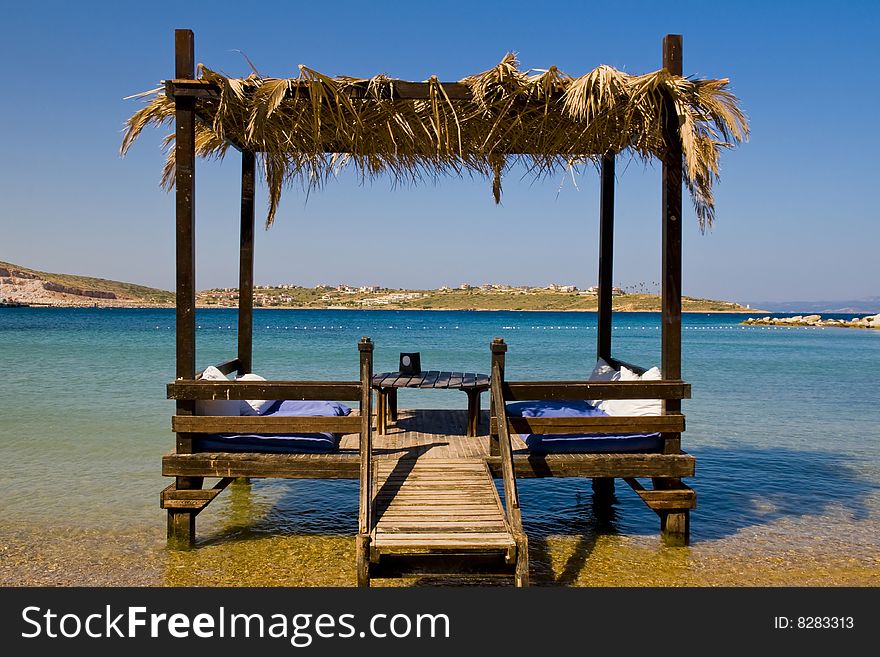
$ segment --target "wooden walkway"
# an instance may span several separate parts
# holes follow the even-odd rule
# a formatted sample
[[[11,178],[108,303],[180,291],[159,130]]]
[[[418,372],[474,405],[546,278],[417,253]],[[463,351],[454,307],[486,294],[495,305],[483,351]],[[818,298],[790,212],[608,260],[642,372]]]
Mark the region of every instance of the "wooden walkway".
[[[371,561],[378,562],[382,555],[426,555],[456,553],[463,555],[478,554],[501,556],[507,564],[514,564],[516,546],[507,523],[495,485],[485,463],[477,459],[430,458],[424,459],[377,460],[373,497],[377,522],[371,537]]]

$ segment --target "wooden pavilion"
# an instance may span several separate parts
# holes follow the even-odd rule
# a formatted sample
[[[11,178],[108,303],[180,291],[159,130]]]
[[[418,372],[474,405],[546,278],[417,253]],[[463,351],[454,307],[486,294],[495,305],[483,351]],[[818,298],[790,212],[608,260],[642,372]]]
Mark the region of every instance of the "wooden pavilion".
[[[694,475],[695,459],[681,449],[681,400],[690,397],[690,386],[681,379],[681,226],[683,181],[691,192],[702,225],[713,220],[712,186],[721,149],[747,137],[747,124],[724,80],[692,80],[682,77],[682,38],[671,34],[663,40],[663,69],[643,76],[630,76],[605,66],[573,79],[552,68],[533,76],[520,72],[512,55],[494,68],[456,83],[327,77],[301,66],[298,79],[227,78],[202,67],[196,80],[193,33],[177,29],[175,74],[129,122],[123,153],[147,124],[172,123],[176,126],[165,179],[176,187],[176,379],[166,390],[177,406],[172,422],[177,448],[162,460],[162,474],[175,479],[161,494],[162,507],[167,510],[169,546],[193,546],[196,516],[236,477],[357,478],[360,482],[357,545],[358,583],[367,586],[371,577],[419,572],[483,572],[513,575],[518,586],[528,583],[528,540],[523,530],[516,480],[523,477],[590,477],[598,497],[611,495],[616,477],[625,480],[660,518],[661,537],[669,544],[686,545],[695,494],[681,479]],[[272,221],[283,184],[295,178],[316,186],[346,160],[367,177],[384,172],[411,179],[443,173],[477,172],[492,177],[497,201],[504,167],[518,160],[543,173],[586,159],[598,163],[601,175],[598,338],[597,355],[618,369],[627,364],[612,358],[612,277],[615,158],[620,151],[662,161],[662,381],[505,381],[505,343],[497,338],[491,345],[491,409],[480,436],[466,437],[463,413],[452,411],[402,411],[394,431],[374,437],[372,408],[373,344],[366,336],[359,342],[360,375],[357,381],[204,381],[196,370],[194,194],[196,156],[223,157],[230,146],[241,153],[241,214],[237,356],[217,366],[224,374],[252,372],[254,225],[254,194],[258,157],[271,195],[268,223]],[[509,418],[506,403],[519,400],[580,400],[589,399],[663,399],[663,414],[645,417]],[[199,449],[199,436],[220,433],[322,432],[344,434],[338,449],[328,453],[217,452]],[[586,431],[603,434],[658,432],[663,448],[647,452],[550,454],[528,451],[517,433],[577,433]],[[357,401],[360,411],[344,417],[196,416],[197,400],[328,400]],[[503,478],[503,502],[491,477]]]

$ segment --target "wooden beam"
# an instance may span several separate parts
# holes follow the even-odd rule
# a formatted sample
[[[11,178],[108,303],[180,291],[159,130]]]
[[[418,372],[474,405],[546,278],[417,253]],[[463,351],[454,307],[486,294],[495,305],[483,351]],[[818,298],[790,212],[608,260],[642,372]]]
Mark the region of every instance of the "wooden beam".
[[[240,362],[238,358],[234,358],[220,363],[214,366],[218,370],[225,375],[235,372],[240,370],[241,366]],[[199,371],[198,376],[202,375],[204,370],[200,372]]]
[[[264,433],[271,434],[304,432],[309,433],[320,432],[343,433],[358,433],[361,429],[362,419],[356,416],[196,416],[176,415],[172,417],[172,430],[177,432],[200,433]]]
[[[506,401],[557,400],[620,399],[684,399],[691,397],[691,385],[680,381],[652,381],[648,382],[634,381],[600,382],[574,381],[527,381],[523,382],[507,382],[503,384],[502,389]]]
[[[557,454],[517,453],[514,457],[514,466],[517,478],[566,477],[689,477],[695,474],[695,458],[688,454],[669,455],[654,453]],[[494,477],[501,477],[501,467],[500,458],[489,456],[486,460]],[[191,457],[178,457],[183,459]]]
[[[242,154],[241,189],[239,295],[238,322],[238,358],[240,362],[240,373],[248,373],[252,371],[253,330],[254,243],[254,234],[255,212],[254,202],[255,190],[255,154],[245,150]]]
[[[602,157],[601,165],[600,210],[598,293],[598,322],[597,357],[608,361],[611,357],[612,319],[613,234],[614,220],[615,159],[613,154]]]
[[[224,452],[203,452],[194,454],[166,454],[162,460],[162,472],[163,476],[244,477],[260,477],[326,479],[359,479],[359,459],[357,453],[303,454],[270,454],[251,452],[234,453]]]
[[[177,76],[181,79],[165,80],[166,94],[174,98],[200,98],[209,99],[220,98],[220,87],[213,83],[200,80],[194,81],[184,76]],[[393,80],[378,87],[379,97],[384,100],[429,100],[431,83]],[[445,94],[451,100],[472,100],[471,89],[465,84],[458,82],[441,82]],[[347,89],[350,98],[364,98],[368,96],[367,92],[369,81],[352,83]],[[297,93],[303,98],[309,98],[310,89],[305,83],[297,89],[295,81],[288,92],[289,97]],[[245,93],[250,92],[249,88],[245,86]]]
[[[361,386],[359,382],[336,381],[181,381],[167,384],[167,398],[179,400],[221,400],[244,399],[322,400],[359,401],[361,397]]]
[[[508,425],[510,433],[525,434],[560,434],[605,433],[612,434],[678,432],[685,431],[685,419],[682,414],[672,415],[637,416],[563,417],[507,417]],[[492,417],[490,430],[497,430],[498,419]]]

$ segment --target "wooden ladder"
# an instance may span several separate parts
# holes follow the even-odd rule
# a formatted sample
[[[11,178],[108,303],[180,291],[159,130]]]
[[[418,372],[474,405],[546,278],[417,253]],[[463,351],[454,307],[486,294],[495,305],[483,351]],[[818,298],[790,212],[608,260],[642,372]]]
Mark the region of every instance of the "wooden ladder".
[[[375,522],[370,539],[370,576],[396,576],[426,574],[461,575],[513,575],[517,560],[517,543],[511,530],[494,483],[485,461],[477,458],[465,459],[419,458],[421,459],[374,460],[372,500]]]

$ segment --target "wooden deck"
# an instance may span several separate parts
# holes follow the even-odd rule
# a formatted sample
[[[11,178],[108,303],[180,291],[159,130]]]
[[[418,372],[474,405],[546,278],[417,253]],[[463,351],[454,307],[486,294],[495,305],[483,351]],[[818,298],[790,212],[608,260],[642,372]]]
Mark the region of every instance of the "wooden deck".
[[[373,435],[373,457],[379,461],[417,458],[421,461],[437,459],[468,459],[485,460],[493,476],[500,477],[500,459],[489,455],[488,412],[482,412],[479,435],[466,437],[467,413],[463,410],[400,410],[398,422],[390,426],[386,435]],[[162,475],[171,476],[318,478],[358,478],[360,465],[357,434],[343,436],[338,452],[328,454],[298,454],[218,453],[168,454],[163,459]],[[695,457],[685,454],[530,454],[518,436],[512,434],[516,477],[578,476],[583,477],[692,477],[695,470]]]

